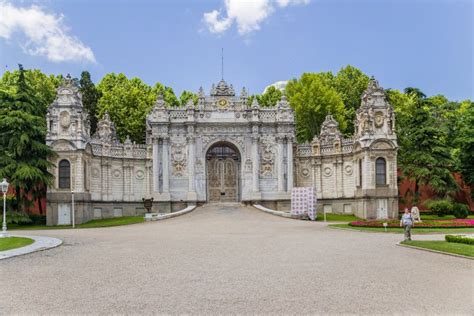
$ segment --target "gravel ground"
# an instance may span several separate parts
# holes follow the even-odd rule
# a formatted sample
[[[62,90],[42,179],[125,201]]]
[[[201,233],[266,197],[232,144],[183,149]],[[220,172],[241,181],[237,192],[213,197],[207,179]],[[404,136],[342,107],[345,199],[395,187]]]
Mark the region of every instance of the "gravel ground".
[[[23,313],[69,314],[74,313],[144,313],[241,314],[270,313],[277,314],[316,313],[364,313],[473,314],[473,296],[474,264],[471,260],[395,246],[402,235],[364,233],[331,229],[323,223],[286,219],[262,213],[257,210],[235,205],[209,205],[197,209],[190,214],[167,220],[120,227],[89,229],[42,231],[28,231],[27,234],[52,236],[64,239],[64,244],[58,248],[0,261],[0,314]]]

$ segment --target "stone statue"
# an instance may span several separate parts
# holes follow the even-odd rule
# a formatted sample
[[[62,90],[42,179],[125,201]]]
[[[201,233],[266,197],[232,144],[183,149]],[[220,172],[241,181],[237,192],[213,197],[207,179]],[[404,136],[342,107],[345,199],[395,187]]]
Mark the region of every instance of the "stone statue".
[[[417,222],[422,222],[419,210],[417,206],[413,206],[411,209],[411,215],[414,221]]]

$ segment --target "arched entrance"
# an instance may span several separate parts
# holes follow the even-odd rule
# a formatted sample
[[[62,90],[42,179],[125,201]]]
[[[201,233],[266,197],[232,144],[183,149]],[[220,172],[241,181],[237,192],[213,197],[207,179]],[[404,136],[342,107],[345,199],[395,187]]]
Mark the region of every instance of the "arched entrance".
[[[207,171],[207,196],[208,202],[235,202],[239,201],[240,197],[239,182],[240,184],[240,163],[241,159],[238,149],[232,144],[224,142],[220,142],[213,145],[206,153]]]

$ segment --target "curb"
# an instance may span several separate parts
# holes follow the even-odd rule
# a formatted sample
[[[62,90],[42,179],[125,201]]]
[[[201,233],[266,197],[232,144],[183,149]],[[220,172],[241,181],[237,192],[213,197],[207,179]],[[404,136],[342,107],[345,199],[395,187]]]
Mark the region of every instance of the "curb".
[[[348,228],[339,227],[331,226],[334,223],[331,223],[327,225],[327,226],[332,229],[336,229],[340,230],[349,231],[360,233],[366,233],[385,234],[403,234],[403,232],[397,233],[399,232],[394,232],[376,231],[367,231],[354,229]]]
[[[57,238],[41,236],[9,235],[12,237],[21,237],[33,239],[34,243],[30,245],[23,247],[13,249],[4,251],[0,251],[0,260],[7,259],[14,257],[20,256],[36,252],[50,249],[55,248],[61,245],[63,241]]]
[[[471,257],[457,254],[446,252],[436,250],[420,247],[409,245],[401,244],[401,242],[400,242],[395,245],[403,247],[416,249],[434,253],[447,255],[462,258],[472,260],[474,260],[474,257]]]
[[[336,229],[348,231],[352,231],[362,233],[367,233],[386,234],[403,234],[403,232],[395,232],[387,231],[389,232],[381,231],[369,231],[353,229],[350,228],[336,227],[330,225],[335,224],[337,223],[332,222],[327,226],[332,229]],[[420,236],[425,235],[440,235],[459,234],[463,234],[461,233],[454,233],[434,232],[422,233],[412,230],[412,235],[416,235]]]
[[[194,210],[197,206],[195,205],[191,206],[189,206],[182,210],[175,212],[163,214],[158,214],[157,218],[154,220],[158,221],[171,218],[176,217],[189,213]],[[151,221],[147,221],[145,222],[149,222]]]
[[[293,215],[288,212],[280,211],[273,210],[262,206],[263,205],[254,204],[253,207],[261,211],[269,214],[286,218],[295,219],[302,219],[302,217],[297,215]]]

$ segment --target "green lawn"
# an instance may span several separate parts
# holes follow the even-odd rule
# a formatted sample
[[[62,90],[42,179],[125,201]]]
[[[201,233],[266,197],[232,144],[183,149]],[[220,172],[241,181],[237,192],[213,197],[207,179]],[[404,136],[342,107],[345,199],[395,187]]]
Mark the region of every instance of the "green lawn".
[[[33,243],[34,241],[33,239],[21,237],[7,237],[3,238],[0,238],[0,251],[4,251],[22,247],[27,246]]]
[[[328,221],[335,222],[333,221],[346,222],[350,222],[358,220],[360,220],[359,218],[353,215],[341,214],[326,213],[326,220]],[[318,215],[316,220],[319,221],[324,221],[324,214],[320,213],[316,214]]]
[[[91,228],[106,227],[126,225],[140,223],[144,222],[144,216],[129,216],[127,217],[120,217],[103,219],[93,220],[82,224],[76,225],[76,229],[79,228]],[[47,226],[43,225],[27,225],[23,226],[19,225],[11,224],[8,226],[9,230],[40,230],[63,229],[70,229],[73,227],[70,225]]]
[[[472,257],[474,257],[474,245],[472,245],[442,241],[405,241],[407,242],[402,242],[402,244],[419,247],[429,249],[450,253],[462,255]]]
[[[412,233],[415,234],[443,233],[444,234],[453,233],[474,233],[474,228],[416,228],[416,227],[412,229]],[[358,231],[374,232],[378,232],[382,233],[385,231],[383,227],[357,227],[351,226],[347,224],[332,224],[328,226],[330,227],[341,228],[353,230]],[[398,233],[402,234],[404,230],[401,228],[387,228],[387,233]]]

